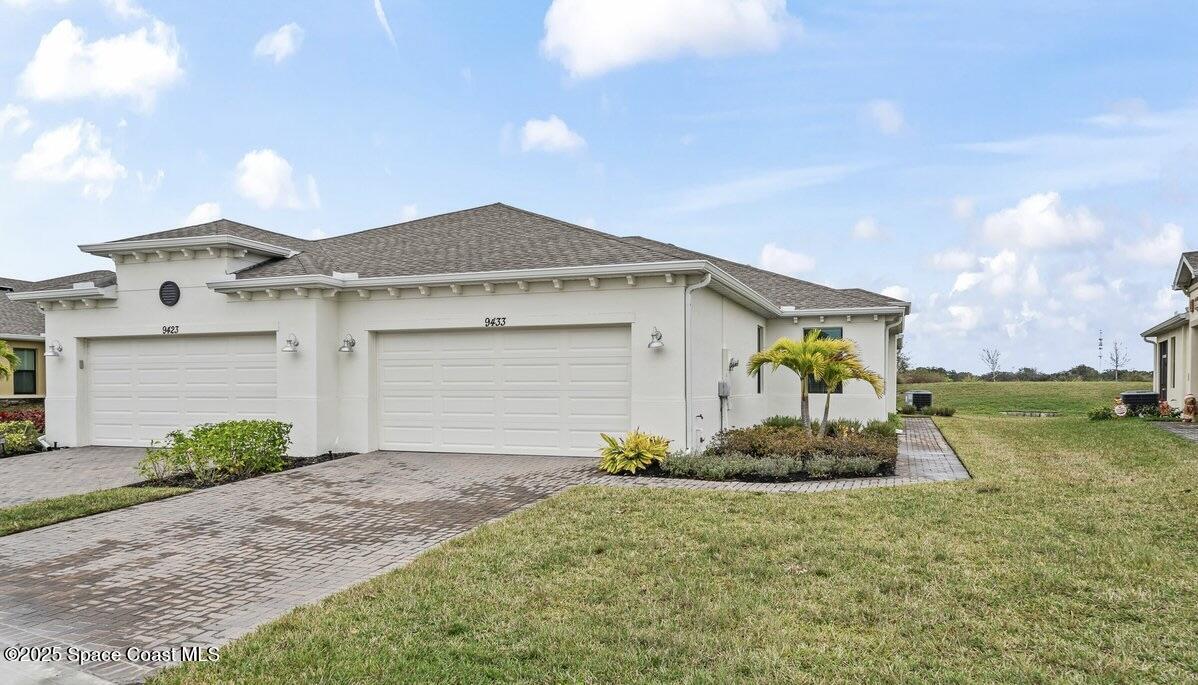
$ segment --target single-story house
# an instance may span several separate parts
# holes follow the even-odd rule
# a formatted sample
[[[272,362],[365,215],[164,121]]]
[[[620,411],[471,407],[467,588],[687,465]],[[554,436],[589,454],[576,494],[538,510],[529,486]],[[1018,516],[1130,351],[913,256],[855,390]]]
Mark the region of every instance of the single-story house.
[[[58,356],[47,359],[47,435],[61,445],[146,445],[174,428],[237,417],[273,417],[293,423],[293,452],[393,450],[594,456],[601,432],[618,433],[637,427],[670,437],[675,448],[698,448],[724,427],[751,424],[771,415],[799,413],[799,382],[786,368],[754,378],[745,373],[747,358],[781,337],[798,337],[815,328],[856,341],[865,362],[887,380],[881,400],[866,383],[853,381],[831,390],[834,416],[881,420],[895,407],[896,354],[909,303],[860,289],[827,287],[641,237],[617,237],[500,203],[319,240],[307,240],[225,220],[79,247],[85,252],[113,259],[116,274],[9,293],[11,299],[36,303],[46,314],[46,342]],[[822,409],[826,388],[817,388],[812,410]]]
[[[1193,331],[1198,322],[1198,250],[1181,254],[1173,281],[1173,289],[1183,292],[1187,298],[1186,312],[1179,313],[1143,332],[1141,337],[1154,346],[1154,387],[1161,400],[1166,400],[1176,408],[1180,408],[1186,394],[1198,393],[1194,375],[1198,367],[1198,334]]]
[[[0,401],[32,400],[43,399],[45,392],[45,378],[43,358],[45,350],[43,341],[44,317],[34,302],[10,301],[5,294],[33,286],[35,282],[0,277],[0,340],[8,343],[18,358],[17,368],[7,377],[0,377]]]

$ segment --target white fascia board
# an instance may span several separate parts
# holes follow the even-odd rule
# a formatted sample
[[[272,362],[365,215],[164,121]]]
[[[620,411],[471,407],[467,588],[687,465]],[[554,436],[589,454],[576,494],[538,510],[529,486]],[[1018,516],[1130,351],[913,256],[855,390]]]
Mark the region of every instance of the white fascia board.
[[[103,287],[76,287],[63,289],[36,291],[22,291],[7,294],[10,300],[19,301],[45,301],[68,300],[103,299],[117,299],[116,285]]]
[[[78,245],[79,249],[84,252],[101,256],[139,252],[151,252],[157,250],[202,249],[210,247],[243,249],[248,252],[267,256],[288,258],[296,255],[299,251],[267,243],[235,236],[217,235],[121,241]]]
[[[289,287],[312,287],[350,289],[380,289],[388,287],[407,287],[513,281],[521,280],[530,281],[575,278],[673,273],[678,274],[703,272],[706,262],[696,261],[684,262],[663,262],[495,271],[386,277],[342,278],[325,275],[305,275],[209,281],[208,288],[221,292]]]
[[[846,307],[811,309],[792,309],[782,310],[781,317],[803,317],[849,315],[906,315],[909,311],[908,307],[898,306],[864,306],[860,307]]]
[[[19,334],[8,334],[0,332],[0,340],[13,341],[45,342],[44,334],[39,335]]]
[[[1191,282],[1193,281],[1195,275],[1186,258],[1183,256],[1179,259],[1179,263],[1173,280],[1173,290],[1184,290],[1186,286],[1180,285],[1183,269],[1189,271]]]
[[[1188,322],[1188,314],[1178,314],[1155,326],[1141,333],[1142,338],[1154,337],[1182,326]]]

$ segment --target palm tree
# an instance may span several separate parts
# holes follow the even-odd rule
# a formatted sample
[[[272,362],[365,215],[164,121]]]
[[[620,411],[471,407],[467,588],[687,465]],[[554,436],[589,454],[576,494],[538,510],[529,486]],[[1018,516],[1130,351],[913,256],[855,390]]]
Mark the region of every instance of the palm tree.
[[[0,340],[0,379],[7,379],[11,377],[11,373],[19,367],[19,359],[7,341]]]
[[[817,368],[813,375],[825,384],[827,390],[823,418],[818,433],[822,437],[828,434],[832,390],[842,383],[849,380],[863,380],[870,384],[880,399],[884,394],[884,382],[881,376],[866,367],[857,354],[854,343],[847,340],[834,340],[838,348],[837,352],[824,360],[823,364]]]
[[[819,330],[815,329],[808,332],[802,340],[780,338],[767,349],[752,355],[747,365],[747,373],[751,376],[757,375],[767,363],[775,370],[781,366],[789,369],[799,376],[801,392],[801,418],[807,434],[812,434],[809,403],[809,381],[837,352],[839,348],[838,341],[823,337]]]

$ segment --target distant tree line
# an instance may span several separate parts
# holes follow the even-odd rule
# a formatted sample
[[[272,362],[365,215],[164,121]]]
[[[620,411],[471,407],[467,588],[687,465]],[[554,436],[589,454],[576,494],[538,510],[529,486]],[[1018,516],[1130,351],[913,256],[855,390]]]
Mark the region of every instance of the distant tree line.
[[[1113,369],[1101,372],[1090,366],[1081,364],[1067,370],[1050,373],[1043,372],[1033,367],[1024,367],[1014,371],[988,371],[980,375],[965,371],[956,371],[938,367],[928,367],[924,366],[901,369],[898,375],[898,383],[928,383],[960,381],[1087,381],[1116,380],[1116,373]],[[1123,369],[1118,371],[1118,381],[1151,381],[1153,376],[1152,371],[1142,371]]]

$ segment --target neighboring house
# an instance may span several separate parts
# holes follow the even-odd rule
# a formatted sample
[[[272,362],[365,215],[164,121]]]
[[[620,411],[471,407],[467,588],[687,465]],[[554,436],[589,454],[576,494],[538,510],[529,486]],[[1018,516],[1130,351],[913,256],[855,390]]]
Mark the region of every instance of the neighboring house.
[[[62,444],[144,445],[177,427],[238,417],[274,417],[293,423],[294,452],[397,450],[524,454],[594,455],[601,433],[639,428],[668,436],[677,448],[701,446],[722,428],[799,412],[799,383],[786,368],[755,378],[744,373],[748,357],[783,336],[798,337],[815,328],[856,341],[865,362],[887,379],[883,399],[858,380],[832,390],[833,415],[880,420],[895,407],[896,350],[910,304],[860,289],[833,289],[640,237],[622,238],[500,204],[495,204],[311,242],[225,220],[81,247],[82,251],[114,259],[116,276],[56,287],[35,287],[10,294],[19,301],[37,302],[46,314],[47,341],[62,348],[61,357],[48,360],[48,438]],[[821,411],[826,394],[812,394],[813,412]]]
[[[1173,281],[1173,289],[1183,292],[1187,299],[1187,310],[1174,316],[1142,333],[1142,337],[1154,346],[1154,388],[1162,400],[1166,400],[1175,407],[1180,408],[1186,394],[1198,392],[1195,382],[1195,374],[1198,370],[1198,334],[1193,330],[1198,321],[1198,251],[1182,253]]]
[[[0,277],[0,339],[9,343],[19,360],[17,367],[7,378],[0,378],[0,401],[15,400],[37,400],[43,398],[45,393],[44,350],[43,336],[44,328],[44,317],[35,303],[11,301],[4,294],[32,286],[33,282]]]
[[[65,276],[39,281],[28,281],[0,277],[0,339],[9,343],[19,359],[18,367],[9,378],[0,379],[0,400],[41,400],[46,393],[44,326],[44,315],[36,302],[27,300],[12,300],[7,297],[8,293],[59,288],[84,280],[99,279],[115,282],[115,275],[108,271],[98,271]]]

